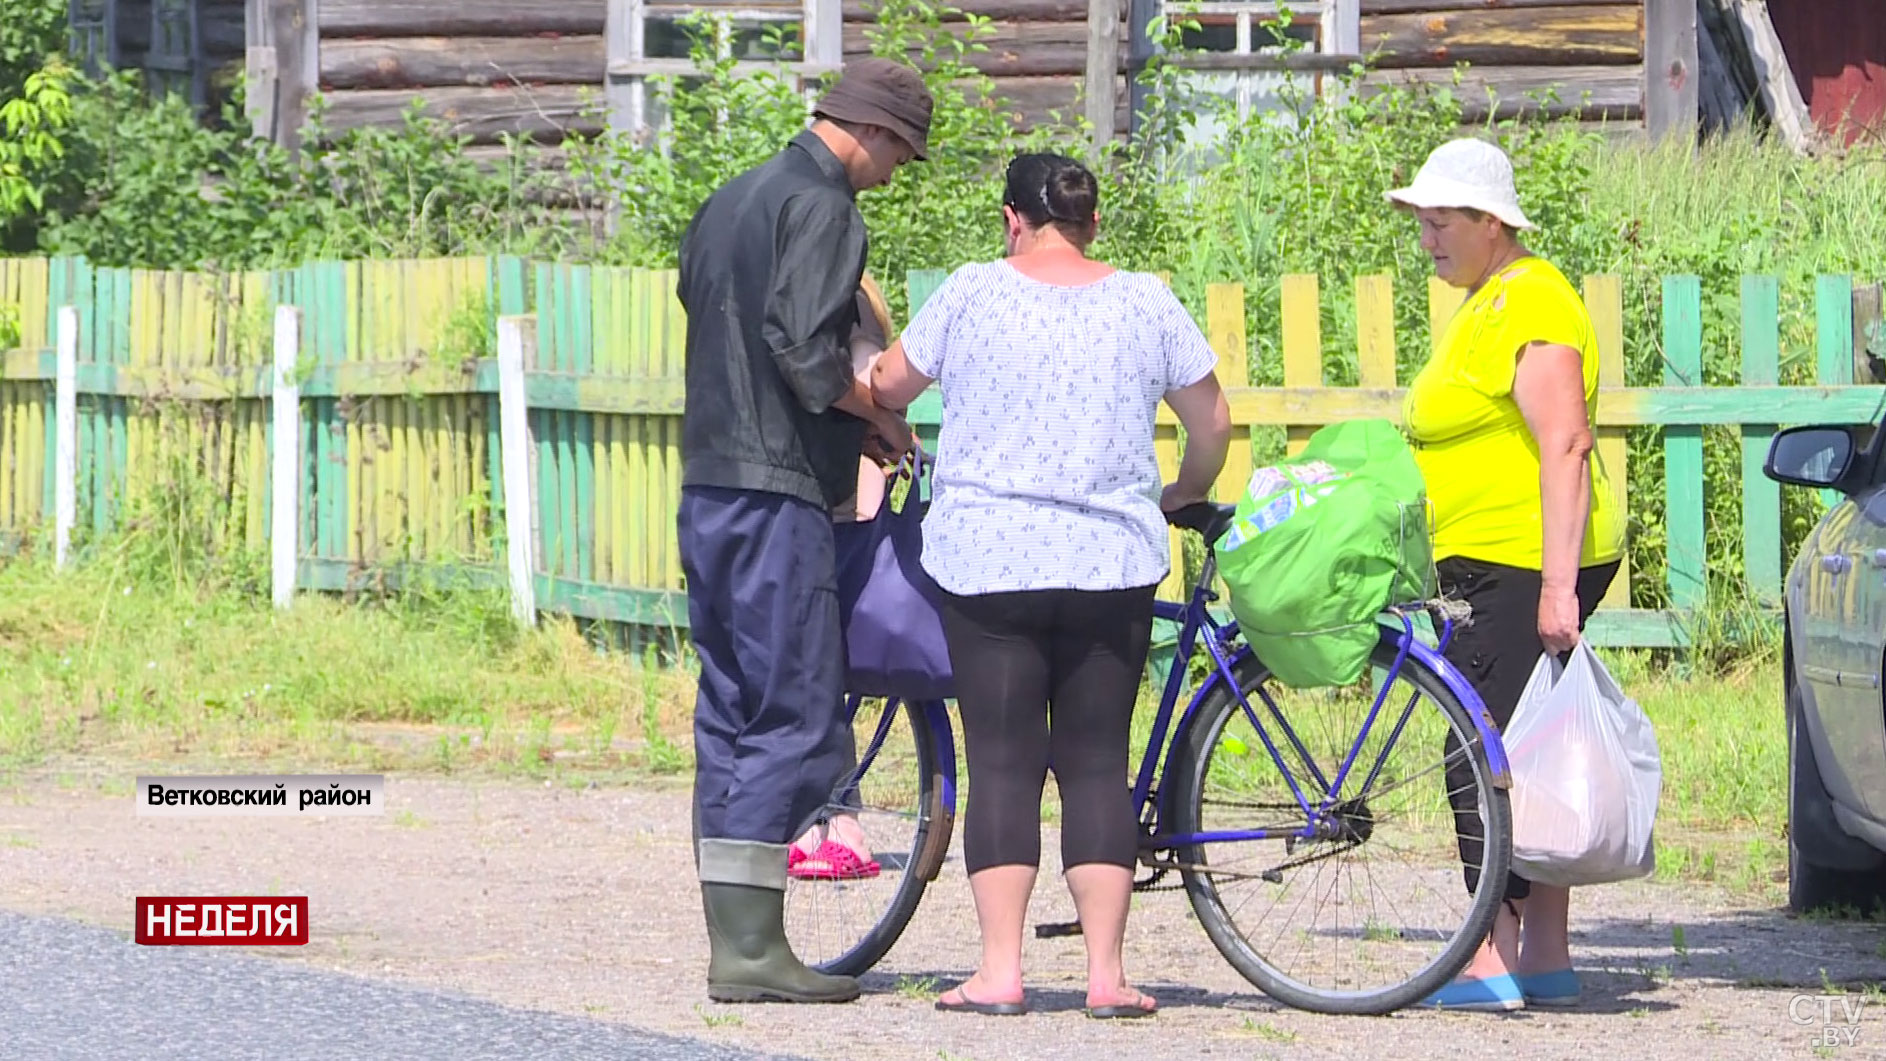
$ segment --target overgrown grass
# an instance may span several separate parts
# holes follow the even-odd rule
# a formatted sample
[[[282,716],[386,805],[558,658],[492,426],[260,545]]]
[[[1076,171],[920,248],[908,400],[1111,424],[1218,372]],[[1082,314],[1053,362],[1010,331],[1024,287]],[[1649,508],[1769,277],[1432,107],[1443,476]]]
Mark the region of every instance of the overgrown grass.
[[[54,573],[41,553],[0,564],[0,767],[16,767],[67,754],[207,762],[238,760],[397,769],[518,771],[538,776],[567,770],[621,770],[670,775],[688,764],[687,735],[693,684],[685,669],[644,666],[644,661],[599,650],[572,622],[549,619],[536,631],[517,632],[501,594],[445,589],[351,603],[310,593],[279,612],[258,595],[176,583],[166,571],[111,562],[134,552],[120,548],[66,573]]]

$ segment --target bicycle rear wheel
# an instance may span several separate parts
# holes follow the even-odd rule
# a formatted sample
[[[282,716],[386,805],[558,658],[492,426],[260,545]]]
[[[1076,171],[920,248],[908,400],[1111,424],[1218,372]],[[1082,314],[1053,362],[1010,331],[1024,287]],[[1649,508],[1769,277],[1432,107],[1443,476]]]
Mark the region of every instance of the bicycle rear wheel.
[[[1277,1001],[1305,1010],[1336,1014],[1381,1014],[1415,1004],[1457,976],[1493,924],[1511,859],[1511,814],[1507,791],[1495,787],[1487,751],[1466,711],[1438,676],[1410,656],[1395,670],[1401,634],[1385,630],[1373,651],[1367,680],[1342,689],[1296,690],[1283,687],[1253,658],[1235,672],[1251,712],[1222,685],[1201,705],[1167,774],[1173,791],[1171,835],[1264,830],[1273,839],[1204,841],[1175,849],[1190,900],[1211,941],[1240,973]],[[1458,826],[1476,815],[1485,832],[1476,874],[1465,870]]]
[[[895,699],[848,697],[858,765],[836,785],[827,803],[804,828],[849,815],[863,832],[879,870],[872,875],[839,879],[805,879],[789,875],[785,900],[786,935],[799,959],[823,973],[856,976],[871,968],[890,950],[914,914],[930,879],[935,875],[942,853],[932,846],[935,839],[947,846],[951,823],[934,735],[921,705]]]

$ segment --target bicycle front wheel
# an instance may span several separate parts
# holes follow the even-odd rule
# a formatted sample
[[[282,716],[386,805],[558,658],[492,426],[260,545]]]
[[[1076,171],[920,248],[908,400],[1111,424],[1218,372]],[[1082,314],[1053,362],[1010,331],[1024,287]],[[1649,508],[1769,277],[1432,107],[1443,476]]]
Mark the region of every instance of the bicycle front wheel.
[[[826,804],[805,828],[817,836],[862,836],[872,864],[833,873],[805,866],[789,872],[785,901],[785,929],[794,953],[806,964],[827,974],[856,976],[871,968],[891,949],[914,914],[929,881],[935,877],[942,855],[935,845],[947,845],[952,825],[934,734],[923,706],[901,700],[850,697],[856,767],[841,778]]]
[[[1218,835],[1174,848],[1193,908],[1214,944],[1240,973],[1271,997],[1299,1009],[1332,1014],[1382,1014],[1415,1004],[1458,975],[1493,924],[1511,861],[1511,816],[1508,792],[1496,787],[1486,749],[1466,711],[1438,676],[1410,656],[1396,665],[1401,634],[1384,629],[1365,679],[1349,687],[1311,690],[1284,688],[1253,658],[1235,672],[1244,701],[1223,685],[1201,704],[1170,771],[1174,837]],[[1266,839],[1245,838],[1261,829]]]

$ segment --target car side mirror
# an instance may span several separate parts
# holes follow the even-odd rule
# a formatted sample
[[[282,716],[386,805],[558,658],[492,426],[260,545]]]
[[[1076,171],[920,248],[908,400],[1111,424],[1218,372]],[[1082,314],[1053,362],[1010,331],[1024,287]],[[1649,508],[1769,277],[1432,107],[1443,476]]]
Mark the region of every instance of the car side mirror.
[[[1853,464],[1857,448],[1851,432],[1844,427],[1806,426],[1784,429],[1772,438],[1764,469],[1766,476],[1780,483],[1813,487],[1838,487]]]

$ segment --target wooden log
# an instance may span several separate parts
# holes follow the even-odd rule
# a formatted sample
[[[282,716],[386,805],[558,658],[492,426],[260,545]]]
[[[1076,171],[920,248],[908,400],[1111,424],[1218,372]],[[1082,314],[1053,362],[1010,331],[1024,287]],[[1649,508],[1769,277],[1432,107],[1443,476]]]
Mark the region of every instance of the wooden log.
[[[1452,89],[1463,102],[1463,121],[1478,123],[1490,117],[1501,119],[1518,116],[1575,117],[1585,120],[1637,121],[1643,117],[1642,70],[1635,66],[1515,67],[1480,66],[1463,71],[1460,85],[1453,85],[1453,70],[1411,69],[1371,72],[1360,80],[1365,95],[1391,85]],[[1559,99],[1543,106],[1533,94],[1557,87]]]
[[[1067,77],[1079,79],[1086,73],[1088,25],[1084,22],[1004,23],[990,26],[992,33],[981,42],[987,45],[987,51],[969,53],[963,57],[966,63],[981,72],[1000,77]],[[846,26],[844,52],[847,62],[870,55],[871,47],[864,25],[851,24]],[[908,55],[911,63],[921,65],[919,49],[913,46]]]
[[[1699,113],[1700,68],[1697,0],[1645,0],[1645,93],[1649,135],[1653,138],[1668,136],[1694,139]]]
[[[1395,14],[1582,6],[1591,7],[1616,5],[1617,0],[1361,0],[1360,9],[1362,15]]]
[[[1051,122],[1053,113],[1058,111],[1061,121],[1070,123],[1082,117],[1083,109],[1078,96],[1082,85],[1078,80],[1061,77],[1019,77],[995,79],[991,104],[1010,116],[1019,128],[1029,129]],[[1129,128],[1126,80],[1116,79],[1115,93],[1118,104],[1115,111],[1115,129],[1120,132]]]
[[[1084,92],[1085,116],[1090,126],[1095,156],[1099,156],[1114,137],[1117,127],[1112,120],[1118,101],[1114,88],[1123,57],[1121,25],[1124,12],[1120,0],[1089,0],[1085,47]]]
[[[1643,9],[1638,4],[1475,11],[1421,15],[1399,14],[1362,17],[1360,49],[1382,68],[1449,66],[1464,61],[1478,65],[1538,66],[1543,65],[1619,64],[1641,62],[1643,54]]]
[[[605,66],[605,41],[600,35],[554,38],[528,37],[420,37],[379,40],[343,39],[325,41],[321,56],[321,84],[336,89],[396,88],[443,86],[481,86],[497,84],[601,84]]]
[[[270,0],[268,7],[270,18],[269,38],[275,51],[276,69],[276,92],[271,126],[275,142],[298,156],[303,127],[308,119],[308,98],[318,86],[319,38],[310,7],[316,0]]]
[[[552,207],[573,214],[586,208],[597,214],[592,221],[600,222],[606,198],[584,175],[568,173],[568,152],[563,146],[533,146],[521,155],[514,156],[510,146],[502,144],[478,144],[465,149],[463,155],[487,174],[502,175],[513,182],[522,201],[535,205]]]
[[[425,35],[520,36],[551,34],[600,35],[604,32],[606,0],[559,0],[555,3],[521,3],[516,0],[321,0],[319,14],[322,37],[392,37]]]
[[[956,10],[944,13],[943,22],[962,22],[972,15],[997,21],[1051,21],[1084,22],[1087,11],[1086,0],[953,0],[950,6]],[[874,0],[845,0],[842,13],[846,23],[874,23],[882,4]]]
[[[570,133],[594,134],[602,129],[603,118],[583,96],[582,86],[487,87],[451,87],[422,90],[367,90],[339,91],[327,95],[327,129],[334,133],[367,126],[397,127],[406,109],[417,99],[424,102],[426,116],[444,121],[455,135],[470,136],[475,143],[493,143],[505,132],[527,134],[540,142],[555,143]]]

